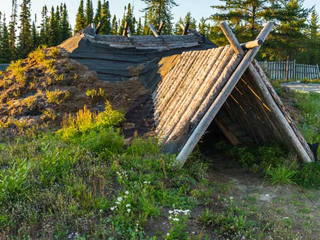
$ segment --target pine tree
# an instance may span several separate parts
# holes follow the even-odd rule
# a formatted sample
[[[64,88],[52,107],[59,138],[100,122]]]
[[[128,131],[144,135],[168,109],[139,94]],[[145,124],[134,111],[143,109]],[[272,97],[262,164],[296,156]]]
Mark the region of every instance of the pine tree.
[[[93,23],[94,12],[93,7],[92,0],[87,0],[85,14],[85,26],[86,28],[89,24]]]
[[[209,31],[208,26],[206,23],[207,22],[205,18],[201,18],[200,21],[198,28],[199,33],[203,35],[207,35],[206,36],[210,33],[207,31]]]
[[[117,19],[115,14],[112,20],[112,35],[117,35],[118,31],[118,24]]]
[[[58,29],[58,24],[56,20],[56,16],[54,7],[52,5],[49,21],[49,25],[48,34],[49,40],[48,45],[51,46],[55,46],[59,42]]]
[[[188,22],[189,24],[189,29],[197,30],[195,29],[197,29],[196,25],[196,21],[195,18],[192,17],[191,12],[188,12],[185,17],[183,21],[181,17],[176,25],[176,29],[175,34],[178,34],[179,35],[183,33],[183,30],[180,25],[181,23],[184,26],[186,26]]]
[[[48,10],[46,4],[42,9],[41,15],[42,17],[40,27],[40,43],[43,45],[48,45],[49,43],[49,32],[48,34],[49,29],[49,25]]]
[[[130,30],[132,34],[135,34],[135,30],[136,20],[133,14],[133,10],[130,3],[129,3],[127,7],[127,11],[125,17],[125,21],[126,19],[129,23]]]
[[[102,18],[102,5],[101,0],[98,0],[97,8],[96,13],[94,19],[94,23],[97,25]]]
[[[39,39],[39,35],[36,25],[37,20],[37,16],[35,14],[35,19],[32,24],[31,35],[31,50],[33,50],[37,48],[40,44]]]
[[[21,5],[20,22],[20,26],[19,45],[19,53],[20,57],[26,57],[29,52],[30,52],[31,48],[31,16],[30,9],[31,7],[30,0],[23,0]]]
[[[211,20],[215,20],[214,30],[215,34],[214,38],[216,43],[221,44],[226,44],[228,43],[221,30],[219,26],[219,22],[222,21],[227,20],[230,26],[237,37],[239,41],[244,42],[249,41],[255,38],[259,32],[262,21],[270,12],[269,5],[270,0],[221,0],[222,4],[213,6],[212,8],[219,11],[211,16]],[[278,0],[272,0],[272,2],[276,2]]]
[[[16,57],[17,52],[16,43],[17,38],[16,34],[17,18],[18,18],[17,11],[17,0],[12,0],[12,8],[11,19],[9,25],[9,43],[12,55],[11,60],[15,59]]]
[[[305,55],[306,61],[305,63],[314,65],[315,64],[320,64],[320,48],[319,23],[319,16],[314,7],[312,9],[310,23],[307,31],[308,39],[308,44],[306,44],[306,50],[304,51]]]
[[[63,4],[63,7],[61,15],[61,41],[63,41],[71,37],[71,27],[69,21],[68,12],[66,4]]]
[[[103,24],[101,30],[101,34],[105,34],[106,35],[111,34],[112,30],[111,21],[111,17],[110,10],[109,1],[104,1],[103,5],[102,6],[102,18]]]
[[[138,23],[136,33],[138,35],[143,35],[143,29],[141,17],[140,16]]]
[[[173,25],[172,23],[173,17],[171,11],[172,8],[179,5],[174,1],[176,0],[142,0],[147,6],[143,11],[147,13],[147,22],[153,24],[156,29],[158,29],[161,21],[165,21],[165,25],[163,31],[164,34],[171,34],[173,29]]]
[[[74,33],[76,33],[82,30],[87,26],[85,26],[86,22],[86,21],[84,13],[84,5],[83,0],[80,1],[80,7],[79,5],[78,12],[76,18],[76,23]]]
[[[57,35],[56,38],[57,40],[55,44],[53,45],[57,45],[62,41],[61,32],[62,32],[61,27],[61,22],[60,7],[58,6],[57,5],[56,10],[54,17],[55,25],[56,26],[55,33]]]
[[[122,35],[123,33],[124,28],[126,20],[126,14],[127,8],[125,5],[124,10],[124,14],[121,21],[119,20],[120,21],[118,31],[118,35]]]
[[[270,39],[268,43],[270,46],[269,50],[269,54],[272,58],[280,60],[284,60],[288,59],[291,60],[296,59],[299,52],[300,45],[303,45],[305,38],[304,32],[307,27],[307,19],[311,9],[303,8],[303,0],[289,0],[280,2],[280,7],[277,11],[275,16],[274,16],[279,25],[271,34]]]

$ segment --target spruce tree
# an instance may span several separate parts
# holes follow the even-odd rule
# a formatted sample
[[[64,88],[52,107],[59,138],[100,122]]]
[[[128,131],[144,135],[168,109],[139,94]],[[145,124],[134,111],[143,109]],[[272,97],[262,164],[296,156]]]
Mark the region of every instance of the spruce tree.
[[[269,7],[270,7],[269,0],[221,0],[222,4],[212,6],[213,10],[214,9],[218,11],[210,17],[215,22],[214,29],[215,34],[214,39],[217,44],[228,44],[228,43],[221,30],[219,26],[219,22],[222,21],[227,20],[230,26],[237,37],[239,41],[244,42],[249,41],[255,38],[260,30],[260,27],[263,19],[270,12]],[[279,0],[272,0],[272,2],[276,2]]]
[[[158,29],[161,21],[165,21],[165,25],[163,31],[164,34],[171,34],[173,29],[173,22],[172,24],[173,17],[171,11],[172,8],[179,5],[174,1],[176,0],[141,0],[148,6],[142,10],[147,13],[147,22],[153,24],[156,29]]]
[[[55,46],[59,42],[58,29],[58,24],[56,20],[56,16],[54,7],[52,5],[49,21],[49,25],[48,34],[49,40],[48,45],[51,46]]]
[[[20,26],[19,45],[19,54],[22,58],[27,56],[31,49],[31,14],[30,9],[31,7],[30,0],[23,0],[21,5],[20,22]]]
[[[61,25],[60,30],[61,28],[61,41],[63,41],[71,37],[71,27],[69,21],[68,12],[66,4],[63,4],[63,6],[61,16]]]
[[[31,50],[33,50],[37,48],[40,44],[39,39],[39,35],[36,24],[37,20],[37,16],[35,14],[35,19],[32,24],[31,35]]]
[[[94,12],[93,7],[92,0],[87,0],[86,4],[85,15],[85,26],[86,28],[89,24],[93,23]]]
[[[292,60],[297,59],[299,51],[299,49],[303,44],[305,40],[305,35],[304,33],[307,27],[307,19],[311,9],[303,8],[303,0],[289,0],[287,1],[281,1],[280,7],[277,11],[275,17],[276,22],[279,24],[276,28],[271,34],[270,39],[268,42],[269,46],[269,55],[273,58],[279,60]]]
[[[308,40],[308,44],[306,44],[306,48],[304,52],[306,56],[305,57],[306,60],[305,63],[314,65],[315,64],[320,64],[320,46],[319,25],[319,16],[314,7],[312,9],[310,23],[307,32]]]
[[[86,21],[84,13],[84,4],[83,0],[80,1],[80,7],[79,5],[78,12],[76,18],[76,23],[74,33],[76,33],[84,29],[86,26],[85,27]]]
[[[16,58],[17,51],[16,44],[17,37],[16,35],[17,17],[18,19],[17,10],[17,0],[12,0],[12,8],[11,19],[9,25],[9,43],[12,55],[11,61],[12,60]]]
[[[118,24],[117,19],[115,14],[112,20],[112,35],[117,35],[118,31]]]
[[[183,33],[183,30],[180,25],[181,23],[184,26],[186,26],[187,23],[189,23],[189,29],[197,30],[195,29],[197,29],[196,25],[196,21],[195,18],[192,17],[191,12],[188,12],[185,17],[183,21],[181,17],[180,19],[176,25],[176,29],[175,34],[178,34],[179,35]]]
[[[102,5],[101,0],[98,0],[98,2],[96,12],[94,19],[94,23],[97,25],[102,18]]]
[[[135,33],[136,20],[133,13],[133,10],[130,3],[129,3],[127,7],[127,11],[125,17],[125,21],[126,19],[129,23],[130,30],[132,34],[136,34]]]
[[[101,17],[103,24],[101,30],[100,29],[101,34],[103,34],[107,35],[111,34],[112,30],[111,21],[111,17],[110,10],[109,1],[104,1],[103,5],[102,6],[102,10]]]
[[[56,38],[57,40],[55,44],[53,45],[58,45],[62,40],[61,33],[62,31],[61,26],[61,22],[60,7],[58,6],[57,5],[56,10],[54,17],[55,25],[56,26],[55,33],[57,35]]]
[[[49,43],[49,25],[48,10],[46,5],[42,8],[41,17],[40,32],[40,43],[43,45],[48,45]]]
[[[141,17],[140,16],[138,23],[136,33],[138,35],[143,35],[143,29]]]
[[[200,21],[198,28],[199,33],[203,35],[208,35],[208,30],[209,32],[208,25],[206,24],[207,20],[205,18],[201,18]]]

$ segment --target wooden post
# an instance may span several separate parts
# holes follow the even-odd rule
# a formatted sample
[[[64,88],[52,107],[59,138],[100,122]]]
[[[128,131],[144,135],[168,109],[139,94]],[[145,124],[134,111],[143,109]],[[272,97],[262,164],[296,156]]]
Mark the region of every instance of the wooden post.
[[[286,76],[285,80],[288,81],[289,79],[289,55],[287,56],[286,65]]]
[[[258,40],[251,41],[246,43],[242,43],[241,46],[244,50],[246,50],[261,46],[263,43],[264,42],[260,39],[256,39]]]
[[[184,28],[183,31],[183,35],[187,35],[188,33],[189,28],[190,24],[189,21]]]
[[[151,23],[150,22],[149,26],[155,37],[159,37],[159,34]]]
[[[267,102],[272,109],[277,118],[280,122],[280,125],[285,133],[289,136],[289,141],[298,154],[301,160],[305,162],[311,162],[311,156],[307,153],[309,149],[305,149],[299,139],[288,122],[284,115],[279,108],[275,103],[273,99],[273,102],[270,97],[270,93],[267,88],[263,83],[260,76],[255,69],[251,62],[249,65],[249,72],[254,78],[258,80],[257,83]],[[233,34],[226,22],[222,22],[220,26],[227,37],[230,43],[233,47],[236,53],[240,53],[244,52],[241,47],[238,41]],[[265,29],[272,28],[274,24],[272,22],[271,26],[268,26],[268,22],[262,31],[258,37],[258,39]],[[257,48],[254,48],[247,53],[245,57],[247,56],[250,51],[257,51]],[[266,36],[263,36],[261,39],[265,40]],[[271,29],[266,32],[270,33]]]
[[[159,35],[161,35],[165,22],[166,21],[161,21],[158,32]]]
[[[96,34],[100,34],[99,33],[101,29],[103,24],[103,20],[100,20],[97,26],[96,33]]]
[[[179,154],[176,159],[181,167],[186,161],[188,157],[192,152],[196,145],[211,123],[225,102],[240,79],[251,63],[258,51],[259,51],[260,47],[256,47],[256,48],[249,50],[243,59],[221,91],[197,126],[194,130]],[[233,39],[234,41],[230,41],[230,43],[234,48],[237,51],[244,53],[244,51],[238,41],[234,36],[227,24],[223,24],[227,26],[226,30],[222,28],[223,32],[228,32],[228,28],[231,32],[228,34],[227,38]],[[259,35],[258,38],[265,42],[265,40],[274,26],[274,22],[268,22]]]
[[[127,37],[131,38],[132,37],[132,33],[131,32],[130,27],[128,27],[128,31],[126,32],[128,32]]]
[[[123,34],[121,35],[126,36],[127,36],[128,32],[129,25],[129,21],[127,19],[125,22],[124,31],[123,29]]]

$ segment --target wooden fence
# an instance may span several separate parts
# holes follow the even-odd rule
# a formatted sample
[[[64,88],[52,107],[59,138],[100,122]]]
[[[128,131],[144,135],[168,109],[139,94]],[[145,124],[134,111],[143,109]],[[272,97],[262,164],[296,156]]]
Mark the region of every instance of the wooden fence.
[[[0,71],[5,71],[9,65],[10,64],[0,64]]]
[[[292,79],[296,80],[307,79],[320,79],[320,75],[318,63],[317,65],[315,65],[297,64],[295,60],[293,61],[265,61],[259,62],[259,63],[266,72],[270,79]]]

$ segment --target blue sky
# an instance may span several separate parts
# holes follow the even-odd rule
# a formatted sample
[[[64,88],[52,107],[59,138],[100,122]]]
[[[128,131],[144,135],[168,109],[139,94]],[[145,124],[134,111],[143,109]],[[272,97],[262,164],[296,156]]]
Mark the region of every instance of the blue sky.
[[[179,17],[184,16],[190,10],[192,14],[198,21],[202,17],[209,17],[213,13],[213,9],[210,8],[211,5],[219,4],[219,0],[175,0],[180,5],[174,8],[173,12],[175,19],[179,19]],[[37,14],[39,20],[42,6],[45,5],[49,6],[61,4],[62,2],[66,2],[69,12],[70,20],[73,26],[75,23],[75,17],[80,0],[32,0],[32,14]],[[146,5],[140,0],[109,0],[112,14],[116,14],[118,18],[123,16],[123,7],[129,3],[133,4],[135,8],[135,16],[140,16],[144,15],[139,11]],[[6,14],[8,20],[11,13],[11,0],[1,0],[0,11]],[[316,3],[317,0],[305,0],[305,7],[311,7],[315,5],[318,12],[320,15],[320,2]],[[94,6],[96,6],[97,0],[93,0]],[[19,5],[23,0],[18,0]]]

